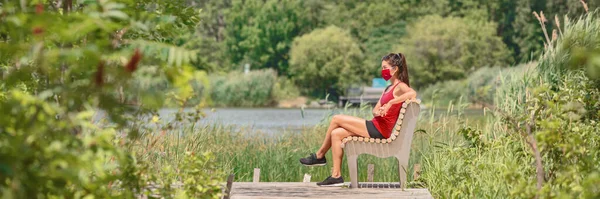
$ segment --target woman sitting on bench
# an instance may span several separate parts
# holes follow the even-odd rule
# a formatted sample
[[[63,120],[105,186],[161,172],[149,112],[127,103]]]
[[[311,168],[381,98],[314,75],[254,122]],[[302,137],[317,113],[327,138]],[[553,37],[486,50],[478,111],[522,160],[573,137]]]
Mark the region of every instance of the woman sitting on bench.
[[[343,155],[343,150],[341,146],[343,139],[350,136],[359,136],[367,138],[377,138],[386,139],[390,137],[394,125],[397,120],[403,101],[416,98],[416,92],[411,88],[409,83],[408,72],[405,56],[400,53],[390,53],[382,58],[381,69],[381,76],[387,81],[391,79],[391,85],[386,88],[372,112],[374,117],[370,120],[344,115],[335,115],[332,119],[321,148],[315,153],[310,154],[308,157],[299,159],[301,163],[306,166],[321,166],[326,165],[326,161],[325,154],[332,148],[333,167],[332,174],[322,182],[316,184],[320,186],[339,186],[343,185],[343,179],[341,175],[341,167]]]

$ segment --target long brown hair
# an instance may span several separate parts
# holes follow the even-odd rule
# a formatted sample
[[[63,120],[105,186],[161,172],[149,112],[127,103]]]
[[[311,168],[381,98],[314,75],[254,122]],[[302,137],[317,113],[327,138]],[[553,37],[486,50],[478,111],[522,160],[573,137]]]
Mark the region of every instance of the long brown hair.
[[[385,61],[389,63],[393,67],[398,67],[398,68],[397,72],[393,74],[393,77],[403,82],[409,86],[410,86],[408,72],[408,67],[406,61],[406,56],[401,53],[391,53],[387,55],[383,57],[382,56],[382,61]]]

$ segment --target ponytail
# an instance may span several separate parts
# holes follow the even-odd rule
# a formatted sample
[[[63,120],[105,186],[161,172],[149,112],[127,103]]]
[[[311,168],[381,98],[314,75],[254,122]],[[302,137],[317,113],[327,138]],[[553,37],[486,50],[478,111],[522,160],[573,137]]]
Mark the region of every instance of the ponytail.
[[[406,62],[406,58],[404,54],[400,53],[397,54],[401,57],[399,58],[401,58],[398,70],[399,72],[396,73],[396,78],[401,81],[408,85],[410,87],[408,72],[408,67]]]

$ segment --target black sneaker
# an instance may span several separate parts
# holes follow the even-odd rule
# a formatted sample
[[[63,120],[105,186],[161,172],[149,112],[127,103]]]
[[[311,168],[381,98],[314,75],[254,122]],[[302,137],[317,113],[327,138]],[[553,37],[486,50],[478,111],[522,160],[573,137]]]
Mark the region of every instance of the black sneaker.
[[[329,176],[322,182],[318,182],[317,184],[318,186],[333,187],[343,186],[344,185],[344,181],[342,176],[341,176],[338,178],[334,178],[330,176]]]
[[[300,161],[303,165],[308,166],[322,166],[326,165],[326,158],[324,157],[318,160],[315,153],[311,153],[310,156],[309,156],[305,158],[301,158]]]

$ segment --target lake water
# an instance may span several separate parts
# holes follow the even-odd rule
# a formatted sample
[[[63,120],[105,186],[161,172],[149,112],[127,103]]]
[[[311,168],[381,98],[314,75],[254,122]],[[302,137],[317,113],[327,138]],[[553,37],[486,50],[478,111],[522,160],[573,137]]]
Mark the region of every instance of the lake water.
[[[215,108],[213,112],[211,109],[203,109],[207,116],[198,123],[208,125],[215,124],[232,125],[238,128],[243,128],[249,132],[260,131],[271,134],[286,131],[299,131],[305,128],[311,128],[329,118],[333,115],[342,113],[342,109],[306,109],[302,110],[297,108],[295,109],[269,108]],[[173,115],[178,109],[161,109],[159,114],[163,121],[169,121],[174,118]],[[484,111],[469,109],[464,111],[465,115],[475,117],[482,116]],[[446,113],[447,109],[435,109],[434,114],[438,115],[442,113]],[[432,112],[427,109],[422,110],[423,118]],[[192,111],[191,108],[185,111]],[[364,119],[371,119],[371,117]]]
[[[261,131],[267,133],[274,133],[286,131],[299,131],[305,128],[311,128],[335,114],[339,114],[340,110],[333,109],[329,110],[325,109],[297,109],[269,108],[217,108],[213,109],[203,109],[206,116],[198,123],[206,125],[217,124],[228,125],[232,125],[239,129],[240,128],[250,131]],[[171,116],[178,111],[175,109],[163,109],[159,111],[160,117],[166,121],[170,121],[175,117]]]

